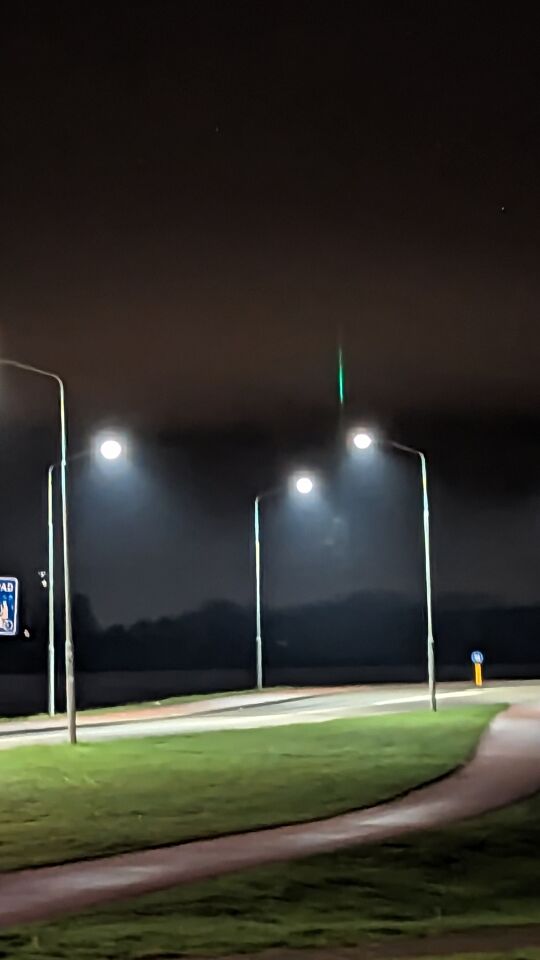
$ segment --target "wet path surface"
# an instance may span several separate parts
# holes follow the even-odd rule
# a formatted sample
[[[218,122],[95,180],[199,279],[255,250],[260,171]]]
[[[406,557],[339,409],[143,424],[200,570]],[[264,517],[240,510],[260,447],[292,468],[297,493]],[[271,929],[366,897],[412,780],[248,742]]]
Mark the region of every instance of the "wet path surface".
[[[308,823],[268,829],[150,850],[129,853],[101,859],[14,872],[0,876],[0,926],[51,918],[126,897],[150,892],[256,866],[329,852],[356,845],[380,842],[419,830],[438,827],[506,805],[540,790],[540,705],[513,707],[496,717],[481,739],[475,756],[470,763],[445,779],[418,789],[400,799],[362,810]]]

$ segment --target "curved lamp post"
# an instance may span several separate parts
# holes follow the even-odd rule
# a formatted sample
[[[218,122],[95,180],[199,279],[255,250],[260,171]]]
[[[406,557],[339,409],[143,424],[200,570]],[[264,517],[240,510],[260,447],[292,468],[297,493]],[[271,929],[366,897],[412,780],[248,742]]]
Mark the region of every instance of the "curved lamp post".
[[[62,522],[63,560],[64,592],[65,626],[65,661],[66,683],[66,708],[68,723],[69,739],[72,744],[77,743],[73,639],[72,630],[71,595],[68,532],[68,513],[66,472],[67,450],[67,432],[65,402],[65,390],[63,380],[55,373],[10,359],[0,358],[0,365],[6,366],[52,379],[57,383],[59,390],[60,434],[61,462],[61,500]]]
[[[56,463],[49,465],[47,484],[48,535],[48,677],[48,712],[51,717],[55,716],[55,625],[54,602],[54,527],[53,504],[53,483],[54,471],[61,464]],[[106,460],[116,460],[123,454],[123,446],[117,439],[109,438],[104,440],[99,447],[99,452]],[[68,462],[91,456],[92,450],[86,450],[69,457]]]
[[[430,704],[433,711],[437,710],[433,627],[432,616],[432,596],[430,546],[429,503],[428,494],[426,458],[423,452],[405,445],[387,439],[380,441],[385,445],[419,458],[421,469],[422,499],[423,507],[424,558],[425,574],[426,604],[427,626],[427,663]],[[368,431],[361,429],[352,434],[352,441],[357,450],[366,450],[376,441]]]
[[[254,529],[255,563],[256,609],[256,683],[258,691],[263,689],[263,656],[261,610],[261,551],[260,528],[260,503],[262,499],[278,493],[283,488],[277,487],[256,495],[254,502]],[[309,495],[314,487],[314,480],[307,474],[298,476],[294,483],[296,491],[301,495]]]

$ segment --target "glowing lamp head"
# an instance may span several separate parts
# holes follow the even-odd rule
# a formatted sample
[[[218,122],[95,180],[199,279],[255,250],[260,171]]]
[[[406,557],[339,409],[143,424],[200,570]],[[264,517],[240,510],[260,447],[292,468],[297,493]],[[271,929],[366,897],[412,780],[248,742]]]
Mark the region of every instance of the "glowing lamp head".
[[[355,433],[353,437],[353,443],[356,448],[360,450],[365,450],[369,448],[372,444],[373,440],[369,433],[362,430]]]
[[[121,443],[117,440],[113,439],[107,439],[102,442],[100,446],[100,454],[107,460],[115,460],[119,458],[123,452]]]
[[[314,486],[313,481],[310,477],[306,476],[300,476],[296,481],[296,488],[297,492],[303,495],[307,495],[312,492]]]

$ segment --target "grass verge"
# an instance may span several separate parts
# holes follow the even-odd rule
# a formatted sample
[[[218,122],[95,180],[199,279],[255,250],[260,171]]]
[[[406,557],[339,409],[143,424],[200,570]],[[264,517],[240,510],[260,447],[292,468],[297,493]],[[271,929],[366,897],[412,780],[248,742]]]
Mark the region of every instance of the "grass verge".
[[[431,714],[427,712],[330,721],[326,723],[273,728],[115,741],[97,744],[21,747],[0,754],[0,870],[49,863],[136,849],[263,826],[310,819],[378,802],[448,771],[464,760],[472,751],[481,732],[498,707],[474,707]]]
[[[391,938],[399,957],[402,938],[413,936],[435,937],[433,957],[441,946],[440,936],[451,931],[484,930],[478,942],[478,957],[504,956],[497,948],[497,928],[540,923],[540,869],[536,854],[540,844],[540,796],[507,809],[446,830],[423,834],[407,840],[233,875],[118,904],[101,911],[0,935],[0,955],[19,960],[109,960],[154,960],[199,955],[209,956],[254,952],[269,948],[304,948],[372,945],[374,939]],[[518,957],[538,958],[538,949],[519,950]],[[369,956],[369,948],[357,957]]]

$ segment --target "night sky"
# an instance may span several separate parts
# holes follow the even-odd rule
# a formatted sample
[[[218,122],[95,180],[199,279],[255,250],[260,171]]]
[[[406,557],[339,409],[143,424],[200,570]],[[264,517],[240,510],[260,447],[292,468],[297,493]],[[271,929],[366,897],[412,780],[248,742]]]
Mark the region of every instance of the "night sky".
[[[540,245],[540,98],[536,24],[525,18],[526,5],[431,3],[372,4],[300,2],[7,2],[0,14],[0,78],[2,94],[0,313],[2,353],[62,372],[69,392],[72,447],[83,449],[95,427],[121,425],[132,435],[134,456],[114,485],[89,464],[72,469],[76,587],[90,594],[102,622],[177,612],[214,597],[250,601],[249,510],[252,495],[299,461],[320,457],[336,419],[335,348],[340,328],[346,355],[349,418],[371,421],[432,455],[436,589],[528,603],[538,598],[538,460]],[[5,509],[3,562],[30,570],[43,564],[43,470],[56,455],[54,394],[48,385],[6,372],[0,382]],[[334,557],[332,593],[358,586],[417,591],[417,522],[401,520],[415,511],[415,466],[385,458],[354,511],[354,524],[379,490],[380,525],[362,526],[354,540],[366,541],[345,572]],[[319,597],[322,579],[283,548],[293,573],[275,585],[276,603]],[[319,538],[330,543],[338,509]],[[149,577],[141,592],[140,570]]]

